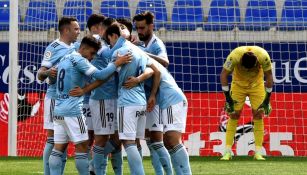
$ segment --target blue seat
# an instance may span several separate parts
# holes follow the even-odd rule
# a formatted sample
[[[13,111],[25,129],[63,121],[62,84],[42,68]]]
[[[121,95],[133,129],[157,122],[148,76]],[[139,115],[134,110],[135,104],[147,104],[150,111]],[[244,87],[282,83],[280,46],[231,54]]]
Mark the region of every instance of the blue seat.
[[[88,18],[92,13],[93,12],[92,7],[92,2],[90,1],[77,1],[73,0],[71,1],[67,1],[64,5],[63,16],[72,16],[76,17],[79,23],[81,31],[85,29]]]
[[[24,23],[21,27],[21,30],[36,30],[34,31],[48,30],[51,28],[57,28],[57,24],[58,20],[56,6],[55,1],[37,1],[31,0],[29,3],[28,8],[26,12]]]
[[[275,2],[274,0],[250,0],[247,5],[245,20],[243,24],[239,25],[239,29],[242,30],[251,30],[255,31],[264,30],[269,30],[272,25],[276,25],[277,21],[277,15],[276,11]]]
[[[11,2],[7,1],[0,1],[0,31],[8,31],[9,29],[9,16],[10,10],[9,3]]]
[[[277,28],[279,30],[305,30],[307,26],[307,1],[305,0],[286,0],[283,7],[282,11],[282,15],[281,20]]]
[[[167,26],[168,29],[177,30],[194,30],[198,27],[202,27],[204,20],[203,13],[202,4],[201,0],[176,0],[174,4],[173,10],[172,13],[172,23]]]
[[[152,12],[155,16],[154,25],[155,25],[155,29],[158,29],[162,27],[166,27],[167,19],[167,12],[164,0],[140,0],[137,6],[136,13],[137,14],[142,13],[140,12],[148,11]]]
[[[208,21],[209,22],[204,25],[204,30],[215,30],[219,31],[224,30],[232,30],[240,21],[240,12],[239,5],[237,0],[212,0],[211,3],[208,16]]]
[[[105,16],[113,18],[131,18],[130,10],[129,9],[129,5],[127,0],[104,0],[101,4],[100,12]]]

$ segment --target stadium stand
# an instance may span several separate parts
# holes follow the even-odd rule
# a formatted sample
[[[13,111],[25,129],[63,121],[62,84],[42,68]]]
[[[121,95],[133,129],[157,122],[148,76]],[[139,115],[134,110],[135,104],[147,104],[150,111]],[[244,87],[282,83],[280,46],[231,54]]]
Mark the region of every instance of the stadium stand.
[[[167,25],[168,30],[169,29],[176,30],[194,30],[198,27],[202,27],[202,25],[204,21],[203,13],[202,4],[201,0],[179,0],[175,1],[172,13],[172,20],[171,24]]]
[[[296,30],[305,30],[307,26],[307,1],[305,0],[286,0],[283,7],[282,12],[281,20],[279,24],[277,29],[280,30],[287,30],[291,31]]]
[[[5,31],[9,30],[9,1],[0,1],[0,31]]]
[[[240,21],[240,12],[239,5],[237,0],[212,0],[208,16],[208,21],[209,22],[204,25],[204,30],[212,30],[216,31],[227,30],[232,30]]]
[[[277,14],[274,0],[260,0],[262,1],[256,0],[250,0],[247,5],[247,6],[244,23],[239,25],[239,29],[242,30],[249,30],[256,31],[265,30],[269,30],[271,26],[276,25],[277,21]]]
[[[87,20],[89,16],[93,13],[92,6],[92,2],[90,1],[77,1],[73,0],[71,1],[67,1],[64,6],[63,15],[64,16],[75,16],[78,20],[80,25],[80,29],[83,30],[85,29]]]
[[[137,6],[136,13],[137,14],[142,13],[140,12],[148,11],[153,12],[155,16],[155,20],[154,25],[155,25],[155,29],[158,30],[159,28],[166,27],[167,21],[167,11],[164,0],[140,0]]]
[[[100,11],[102,14],[108,17],[117,18],[131,18],[130,10],[129,8],[129,4],[127,0],[104,0],[106,1],[102,1]]]
[[[21,30],[32,30],[39,31],[48,30],[51,28],[57,28],[57,24],[58,20],[56,6],[55,1],[37,1],[31,0],[29,3],[26,13],[24,22],[25,24],[21,26]]]

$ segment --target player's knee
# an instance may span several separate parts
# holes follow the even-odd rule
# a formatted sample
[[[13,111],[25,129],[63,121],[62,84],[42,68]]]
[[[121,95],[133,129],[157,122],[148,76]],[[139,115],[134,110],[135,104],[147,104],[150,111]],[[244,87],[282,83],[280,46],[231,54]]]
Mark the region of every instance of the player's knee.
[[[230,115],[230,118],[236,120],[240,119],[240,112],[235,112],[235,113]]]
[[[181,143],[181,133],[180,133],[176,131],[170,131],[166,132],[163,139],[165,146],[167,149],[171,149],[175,147],[177,145]]]
[[[75,145],[75,152],[82,153],[87,153],[88,151],[88,141],[84,141],[84,142],[79,143]]]

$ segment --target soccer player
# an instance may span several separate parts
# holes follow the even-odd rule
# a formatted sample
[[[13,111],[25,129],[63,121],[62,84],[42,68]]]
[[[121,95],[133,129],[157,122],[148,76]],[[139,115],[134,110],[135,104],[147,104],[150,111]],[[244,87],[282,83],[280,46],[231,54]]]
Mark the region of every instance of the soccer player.
[[[108,159],[108,154],[105,154],[105,147],[109,139],[109,136],[114,134],[115,130],[115,122],[117,106],[117,83],[115,80],[115,76],[111,76],[106,82],[95,89],[91,91],[91,94],[89,102],[92,115],[93,124],[94,127],[95,143],[93,148],[94,156],[93,160],[96,174],[101,175],[106,174],[106,170]],[[90,30],[90,33],[96,35],[100,40],[102,47],[97,54],[91,63],[98,69],[103,69],[108,66],[108,64],[111,60],[110,49],[107,43],[102,39],[104,35],[106,28],[110,25],[116,21],[110,17],[104,22],[105,19],[102,19],[102,15],[93,14],[89,18],[87,27],[88,26]],[[114,171],[116,175],[122,175],[122,157],[121,144],[115,148],[118,148],[112,154],[112,166]]]
[[[120,25],[112,25],[107,29],[106,34],[107,40],[112,47],[116,47],[120,46],[120,48],[116,50],[112,50],[112,59],[119,53],[122,55],[130,51],[133,57],[132,62],[128,64],[121,67],[118,71],[119,75],[118,90],[119,97],[117,103],[118,107],[117,108],[118,114],[117,112],[118,123],[119,137],[122,142],[124,146],[126,151],[131,174],[144,174],[144,170],[142,164],[142,160],[137,148],[135,140],[137,138],[142,139],[144,138],[146,114],[145,115],[146,105],[146,99],[145,94],[144,87],[143,83],[139,83],[135,88],[127,89],[122,87],[123,83],[129,78],[127,77],[138,75],[148,71],[150,69],[146,69],[146,66],[150,66],[152,68],[151,73],[147,78],[154,74],[153,86],[150,98],[149,103],[155,103],[155,97],[157,90],[159,82],[160,77],[160,73],[158,69],[151,62],[149,57],[140,49],[122,37],[121,38]]]
[[[165,146],[168,150],[171,157],[171,160],[176,173],[177,174],[183,174],[187,175],[192,174],[189,162],[189,157],[185,147],[182,143],[181,139],[182,133],[185,133],[187,112],[188,107],[187,100],[184,94],[177,84],[174,79],[165,67],[155,61],[153,61],[161,72],[161,78],[159,88],[157,101],[159,105],[159,124],[163,123],[163,130],[164,134],[163,138]],[[141,75],[137,77],[132,77],[129,82],[127,81],[125,82],[124,87],[130,89],[140,82],[135,80],[141,79]],[[163,149],[155,149],[161,160],[161,163],[164,165],[168,159],[167,155],[163,154]],[[150,81],[144,81],[148,86],[152,86]],[[151,107],[149,106],[149,112]]]
[[[82,39],[79,50],[68,55],[63,58],[58,65],[56,89],[57,99],[56,98],[54,113],[55,113],[54,122],[54,140],[55,144],[49,159],[50,169],[51,175],[57,175],[61,173],[62,162],[61,158],[68,145],[68,141],[72,141],[75,145],[75,154],[76,166],[80,175],[89,175],[87,151],[88,153],[88,138],[87,127],[85,123],[85,117],[82,112],[83,102],[83,97],[73,97],[69,96],[69,90],[76,86],[84,86],[85,81],[79,81],[87,76],[102,80],[107,78],[116,71],[116,67],[129,62],[130,60],[124,58],[122,59],[117,59],[114,63],[110,63],[105,69],[99,70],[93,66],[90,62],[101,46],[101,42],[92,36],[87,36]]]
[[[163,143],[163,126],[162,122],[159,122],[159,106],[160,105],[156,104],[152,112],[147,112],[146,123],[146,130],[145,132],[146,142],[150,151],[153,166],[156,174],[163,174],[163,167],[167,175],[173,174],[172,169],[171,163],[170,156],[168,152]],[[165,45],[153,32],[154,28],[154,16],[150,11],[145,11],[145,12],[138,14],[133,17],[133,21],[139,38],[141,42],[134,42],[140,44],[140,48],[146,52],[154,59],[164,66],[167,67],[169,63]],[[151,88],[147,86],[145,82],[146,97],[148,98],[150,93]]]
[[[254,159],[259,160],[265,160],[262,155],[261,152],[263,141],[264,131],[263,114],[269,115],[271,111],[270,101],[270,97],[272,90],[273,83],[272,72],[272,67],[270,57],[266,51],[262,48],[257,46],[242,46],[233,50],[227,58],[223,66],[223,69],[220,76],[221,85],[226,98],[226,111],[231,116],[227,124],[226,137],[226,147],[225,152],[221,160],[229,160],[232,158],[231,151],[238,121],[247,95],[250,99],[253,116],[255,144],[255,150]],[[228,85],[228,76],[232,74],[231,90]],[[264,77],[265,76],[266,82],[264,85]]]
[[[48,87],[46,95],[44,101],[44,127],[47,131],[47,141],[45,145],[43,156],[44,168],[44,175],[50,175],[49,164],[49,157],[53,148],[54,144],[53,119],[55,99],[56,97],[56,85],[54,84],[56,77],[57,72],[56,67],[61,58],[67,54],[71,53],[74,49],[73,45],[72,43],[76,41],[79,34],[80,34],[80,30],[79,25],[76,19],[71,17],[62,17],[59,22],[58,28],[59,26],[60,37],[47,46],[40,69],[38,71],[38,76],[39,80],[43,81],[48,78],[50,83]],[[63,157],[63,172],[65,166],[66,158],[66,154]]]

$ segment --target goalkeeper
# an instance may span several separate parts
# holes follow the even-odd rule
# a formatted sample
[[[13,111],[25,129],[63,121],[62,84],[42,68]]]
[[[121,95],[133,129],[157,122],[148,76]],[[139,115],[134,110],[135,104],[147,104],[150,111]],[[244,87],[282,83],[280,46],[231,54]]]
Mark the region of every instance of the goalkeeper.
[[[269,115],[271,111],[270,101],[270,97],[272,90],[273,83],[272,72],[272,67],[270,58],[267,52],[263,48],[256,46],[243,46],[235,49],[231,52],[223,66],[223,69],[220,76],[221,85],[226,98],[226,112],[229,114],[230,118],[227,124],[226,137],[226,147],[225,152],[221,160],[230,160],[232,156],[231,151],[238,121],[246,98],[248,96],[250,100],[253,115],[255,146],[254,160],[265,160],[262,155],[261,152],[263,141],[264,131],[263,114]],[[228,76],[232,74],[231,90],[228,85]],[[264,75],[266,82],[264,86]]]

